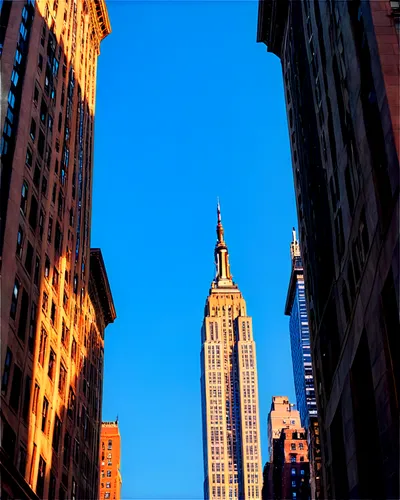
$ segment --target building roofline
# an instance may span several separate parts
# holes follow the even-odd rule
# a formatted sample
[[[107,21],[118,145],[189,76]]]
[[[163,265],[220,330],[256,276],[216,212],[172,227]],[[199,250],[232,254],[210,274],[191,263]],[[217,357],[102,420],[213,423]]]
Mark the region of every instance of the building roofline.
[[[285,309],[284,311],[285,315],[290,316],[294,300],[294,298],[296,291],[296,285],[298,280],[298,276],[303,275],[303,268],[300,268],[292,267],[287,296],[285,305]]]
[[[90,251],[90,275],[93,279],[94,287],[96,288],[99,300],[103,313],[106,326],[111,323],[116,319],[116,313],[111,290],[101,250],[98,248],[92,248]]]
[[[274,53],[276,55],[280,58],[285,25],[287,18],[289,0],[259,0],[258,13],[257,38],[257,42],[261,42],[267,45],[268,52]]]
[[[91,4],[94,8],[94,12],[97,26],[100,36],[100,40],[102,40],[111,33],[111,28],[110,21],[107,8],[104,0],[92,0]]]

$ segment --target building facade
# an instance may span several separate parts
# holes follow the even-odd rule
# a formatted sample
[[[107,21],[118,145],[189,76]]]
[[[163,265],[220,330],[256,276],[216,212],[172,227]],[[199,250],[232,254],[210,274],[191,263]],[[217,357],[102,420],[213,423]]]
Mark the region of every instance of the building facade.
[[[292,234],[293,238],[290,247],[292,268],[285,309],[285,314],[291,317],[289,324],[293,370],[297,407],[300,414],[301,422],[302,427],[308,429],[310,425],[310,418],[317,418],[317,412],[310,347],[310,338],[305,294],[303,268],[301,259],[300,246],[296,236],[294,228]]]
[[[277,499],[310,500],[310,472],[308,453],[307,435],[303,427],[297,429],[282,429],[280,439],[274,442],[273,481],[273,498]]]
[[[300,414],[302,428],[306,429],[308,444],[310,468],[312,498],[320,498],[320,482],[321,454],[316,402],[310,344],[310,339],[305,290],[303,266],[301,256],[300,245],[297,239],[295,229],[293,228],[290,248],[292,268],[285,309],[285,314],[291,317],[289,323],[294,380],[297,406]]]
[[[301,427],[300,416],[299,411],[294,409],[294,405],[290,403],[287,396],[273,396],[270,411],[268,415],[268,443],[269,459],[272,463],[274,455],[274,442],[280,439],[282,429],[296,429]]]
[[[323,463],[322,498],[399,498],[399,429],[398,424],[400,379],[399,318],[399,149],[400,145],[399,98],[399,3],[387,0],[342,2],[338,0],[303,2],[260,0],[257,39],[281,59],[288,119],[308,313]]]
[[[121,438],[117,421],[113,422],[102,422],[100,441],[100,472],[99,499],[121,500],[122,479],[121,472]]]
[[[61,499],[96,498],[98,494],[98,463],[100,435],[105,327],[115,319],[115,309],[100,249],[90,249],[90,233],[93,162],[93,134],[97,60],[101,40],[111,31],[104,1],[27,0],[19,2],[2,2],[0,43],[2,84],[0,113],[2,130],[1,145],[0,259],[1,273],[1,430],[0,463],[2,499],[31,498]]]
[[[203,428],[204,473],[204,495],[206,499],[245,499],[261,499],[262,479],[257,372],[255,343],[253,339],[252,322],[246,311],[246,304],[240,291],[234,282],[230,271],[228,251],[225,241],[220,211],[218,203],[217,243],[215,249],[216,275],[212,283],[205,307],[202,332],[201,369]]]
[[[269,461],[265,464],[264,471],[262,496],[263,500],[272,499],[300,499],[308,500],[310,496],[310,473],[307,434],[305,429],[301,427],[299,410],[294,410],[287,397],[275,396],[272,399],[271,409],[268,416],[268,429]]]

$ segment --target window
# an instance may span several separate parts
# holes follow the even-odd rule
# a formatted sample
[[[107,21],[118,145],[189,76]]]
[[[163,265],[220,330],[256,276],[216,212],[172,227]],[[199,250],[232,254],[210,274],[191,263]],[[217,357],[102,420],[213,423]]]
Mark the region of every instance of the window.
[[[48,495],[48,500],[56,500],[56,479],[52,471],[50,474],[50,479]]]
[[[296,469],[294,468],[291,469],[291,474],[294,475],[296,475]]]
[[[46,315],[48,311],[48,294],[44,291],[43,291],[42,308],[43,311]]]
[[[108,450],[112,450],[112,440],[108,440]],[[110,456],[111,458],[111,454],[109,454]]]
[[[106,488],[111,488],[111,483],[109,482],[106,483]]]
[[[18,279],[16,279],[15,282],[12,294],[11,306],[10,311],[10,316],[14,321],[16,317],[16,315],[18,302],[18,298],[19,294],[20,284]]]
[[[24,397],[23,404],[22,415],[25,422],[29,421],[28,420],[29,412],[30,397],[31,387],[31,378],[27,375],[25,379]]]
[[[305,470],[303,469],[301,469],[300,472],[301,475],[305,475]]]
[[[36,134],[36,122],[33,117],[31,120],[30,133],[30,137],[34,143],[35,140]]]
[[[45,258],[44,275],[47,280],[49,278],[50,268],[50,260],[48,256],[46,254]]]
[[[43,132],[41,131],[43,130],[39,130],[39,137],[37,149],[39,154],[42,159],[44,155],[45,141],[45,137]]]
[[[37,84],[36,82],[34,92],[34,96],[33,100],[35,104],[37,104],[39,99],[39,89]]]
[[[26,465],[27,459],[27,455],[26,448],[22,446],[20,448],[18,462],[18,469],[21,475],[24,476],[25,474]]]
[[[33,182],[36,187],[39,188],[40,182],[41,171],[41,167],[39,162],[36,162],[33,177]]]
[[[76,358],[76,346],[77,346],[75,338],[73,338],[71,348],[71,357],[74,361]]]
[[[74,447],[74,461],[77,465],[79,462],[79,453],[80,447],[79,442],[76,438],[75,440]]]
[[[30,354],[31,353],[33,353],[34,341],[35,337],[36,323],[36,317],[37,307],[36,305],[33,301],[31,307],[31,312],[29,330],[28,345]]]
[[[18,412],[21,391],[22,373],[21,369],[14,363],[14,370],[10,398],[10,405],[12,409],[16,412]]]
[[[21,191],[21,196],[20,209],[23,215],[26,215],[28,199],[28,183],[25,181],[24,180]]]
[[[40,340],[38,361],[43,367],[44,363],[45,355],[47,340],[47,334],[46,329],[42,328]]]
[[[12,353],[9,347],[7,347],[7,352],[6,357],[4,361],[4,364],[3,377],[1,381],[1,392],[3,392],[7,395],[8,382],[10,375],[12,357]]]
[[[33,395],[32,408],[32,413],[36,415],[37,414],[37,410],[40,387],[36,382]]]
[[[24,235],[23,230],[21,226],[19,226],[17,237],[17,241],[16,254],[19,258],[22,258],[23,244]]]
[[[296,444],[295,443],[291,443],[291,448],[292,450],[296,450]]]
[[[42,98],[40,110],[40,121],[44,124],[46,124],[47,110],[48,109],[45,101],[44,98]]]
[[[26,154],[25,164],[29,169],[32,167],[33,157],[32,151],[30,147],[28,146]]]
[[[60,365],[59,384],[58,388],[60,393],[63,393],[65,388],[66,376],[66,371],[65,367],[61,364]]]
[[[46,463],[43,458],[44,457],[40,456],[38,472],[37,481],[36,492],[39,498],[43,498],[44,490],[44,486],[46,467]]]
[[[47,191],[48,182],[46,177],[44,176],[43,175],[42,181],[41,192],[44,197],[46,197]]]
[[[75,403],[75,395],[73,390],[71,386],[69,390],[68,407],[67,414],[69,418],[74,419]]]
[[[39,55],[38,60],[38,68],[39,72],[42,72],[43,66],[43,57],[40,53]]]
[[[52,302],[50,318],[52,325],[55,326],[56,316],[56,306],[53,300]]]
[[[59,279],[59,274],[55,266],[53,269],[53,274],[52,285],[56,290],[58,289]]]
[[[39,280],[40,262],[40,260],[38,256],[36,256],[35,264],[34,279],[34,283],[37,287],[38,286]]]
[[[53,119],[49,114],[48,119],[48,128],[50,136],[52,135],[53,123]]]
[[[106,492],[104,496],[105,499],[109,499],[110,497],[110,493],[108,492]]]
[[[296,461],[296,455],[292,455],[290,456],[291,462],[291,463],[295,463]]]
[[[29,275],[31,275],[32,267],[33,253],[33,248],[30,242],[28,241],[26,254],[25,263],[25,268]]]
[[[44,215],[43,210],[40,210],[39,223],[39,233],[40,239],[42,239],[44,228]]]
[[[77,489],[76,482],[73,478],[72,483],[72,494],[71,496],[72,500],[76,500],[77,496]]]
[[[53,221],[52,217],[49,217],[48,232],[47,238],[49,243],[51,243],[52,239],[52,233]]]
[[[70,455],[71,442],[71,438],[68,432],[66,432],[64,438],[64,447],[63,460],[63,464],[67,467],[68,467]]]
[[[294,480],[292,480],[292,487],[295,488],[296,486],[296,481]]]
[[[25,341],[25,337],[27,321],[28,313],[29,301],[29,297],[27,292],[23,287],[22,292],[22,297],[21,304],[19,321],[18,328],[18,337],[23,341]]]
[[[60,437],[61,435],[61,428],[62,424],[61,421],[57,415],[56,414],[53,432],[52,446],[54,450],[58,453]]]
[[[299,449],[302,450],[304,449],[304,447],[303,443],[299,443]]]
[[[53,349],[50,349],[49,363],[48,368],[48,377],[52,380],[53,380],[56,361],[56,355]]]
[[[107,477],[111,477],[111,470],[107,470]]]
[[[44,396],[43,400],[42,413],[42,421],[41,428],[42,432],[45,432],[46,428],[47,419],[49,403],[47,399]]]
[[[35,196],[33,195],[32,194],[31,200],[31,204],[29,218],[29,222],[31,227],[35,232],[35,230],[37,226],[37,217],[38,207],[38,203]]]

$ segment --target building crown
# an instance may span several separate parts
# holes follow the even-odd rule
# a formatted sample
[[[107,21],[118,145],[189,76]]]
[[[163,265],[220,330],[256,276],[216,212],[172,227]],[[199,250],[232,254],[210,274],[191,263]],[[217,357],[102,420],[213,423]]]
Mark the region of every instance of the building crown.
[[[214,281],[217,287],[233,287],[232,275],[230,271],[229,256],[228,249],[224,239],[224,231],[222,223],[220,203],[217,199],[217,225],[216,230],[217,236],[217,240],[214,253],[215,259],[216,271],[216,275]]]
[[[292,260],[296,257],[300,257],[301,256],[300,251],[300,246],[296,236],[296,231],[294,227],[293,226],[292,233],[292,241],[290,247],[291,256]]]

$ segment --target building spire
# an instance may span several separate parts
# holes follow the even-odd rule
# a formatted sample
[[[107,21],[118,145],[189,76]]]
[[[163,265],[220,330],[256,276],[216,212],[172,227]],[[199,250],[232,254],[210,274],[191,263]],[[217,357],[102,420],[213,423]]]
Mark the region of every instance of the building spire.
[[[217,226],[216,230],[217,236],[217,241],[214,253],[215,257],[216,271],[216,276],[215,280],[217,284],[228,286],[232,286],[232,276],[230,272],[229,256],[227,246],[224,240],[224,231],[222,223],[220,203],[217,197]]]

